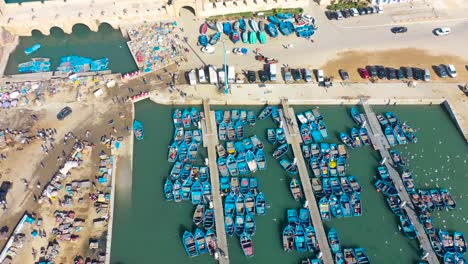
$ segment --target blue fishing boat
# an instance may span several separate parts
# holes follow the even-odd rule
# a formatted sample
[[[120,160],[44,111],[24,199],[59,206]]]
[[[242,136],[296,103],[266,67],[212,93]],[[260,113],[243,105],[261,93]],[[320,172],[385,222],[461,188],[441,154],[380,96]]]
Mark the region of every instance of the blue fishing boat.
[[[333,193],[332,190],[330,182],[330,179],[328,178],[323,178],[322,181],[322,186],[323,192],[327,195],[331,195]]]
[[[338,157],[336,162],[337,166],[337,172],[338,176],[343,177],[345,176],[346,172],[346,159],[343,157]]]
[[[344,264],[346,263],[344,257],[343,253],[341,252],[337,252],[335,255],[335,264]]]
[[[42,47],[41,46],[40,44],[34,44],[34,45],[30,47],[25,49],[24,52],[27,55],[29,55],[35,52]]]
[[[224,214],[226,215],[233,216],[234,214],[236,198],[234,194],[233,193],[229,193],[226,197],[224,203]]]
[[[396,141],[395,136],[394,136],[392,127],[389,125],[387,126],[386,126],[384,131],[385,137],[386,137],[388,142],[389,142],[390,146],[396,146]]]
[[[311,149],[310,150],[310,145],[304,145],[304,143],[301,147],[302,152],[303,156],[306,161],[310,161],[310,160],[312,156]]]
[[[188,109],[184,109],[184,111],[182,113],[182,119],[183,127],[186,129],[190,128],[190,127],[192,124],[190,113]]]
[[[352,107],[350,111],[352,119],[354,120],[356,124],[360,126],[364,123],[360,113],[358,109],[356,107]]]
[[[244,233],[245,229],[245,220],[244,215],[236,215],[235,220],[234,226],[235,234],[239,236],[240,236]]]
[[[223,25],[223,33],[224,33],[229,36],[231,34],[232,26],[231,28],[231,23],[229,22],[225,22],[221,25]]]
[[[256,124],[256,116],[254,111],[250,110],[247,113],[247,121],[250,126],[255,126]]]
[[[198,251],[196,245],[194,236],[189,231],[185,231],[183,235],[182,240],[185,250],[189,257],[193,257],[198,256]]]
[[[430,192],[426,190],[418,190],[419,194],[429,212],[433,212],[435,210],[436,206],[434,202],[431,198]]]
[[[350,136],[344,132],[340,132],[340,138],[343,143],[347,146],[351,148],[354,148],[354,144],[352,143],[354,143]]]
[[[304,228],[300,225],[297,225],[295,229],[295,244],[297,251],[302,253],[307,251],[307,246],[305,238]]]
[[[246,30],[244,31],[242,31],[241,34],[241,38],[243,43],[247,43],[249,42],[248,37],[248,31]]]
[[[371,143],[368,133],[367,129],[365,127],[361,127],[359,130],[359,136],[361,141],[365,146],[369,146]]]
[[[387,119],[381,114],[377,114],[376,116],[379,123],[382,127],[386,127],[389,123]]]
[[[414,180],[413,176],[409,169],[405,169],[402,174],[401,177],[405,188],[409,193],[414,192],[416,191],[415,187]]]
[[[249,43],[251,44],[255,44],[257,41],[257,37],[256,32],[250,31],[249,34]]]
[[[205,34],[201,34],[198,39],[198,44],[199,42],[200,46],[205,47],[208,45],[208,38]]]
[[[174,137],[174,142],[177,142],[179,144],[183,141],[184,141],[186,133],[185,135],[183,127],[180,127],[175,129],[173,139]]]
[[[395,195],[398,193],[396,189],[393,185],[393,184],[385,182],[381,180],[377,180],[374,184],[374,185],[378,191],[382,192],[385,196]]]
[[[319,209],[321,217],[323,221],[330,221],[331,217],[330,207],[328,198],[326,197],[322,197],[319,201]]]
[[[299,221],[297,211],[294,209],[288,209],[287,212],[287,217],[288,223],[294,227],[298,225],[299,225]]]
[[[438,257],[443,257],[446,252],[447,251],[443,248],[442,243],[438,235],[434,233],[435,234],[428,234],[428,236],[430,240],[431,246]]]
[[[200,144],[202,141],[202,130],[198,129],[194,129],[196,130],[193,130],[193,141],[195,141],[195,143]]]
[[[254,214],[255,212],[255,198],[253,194],[252,193],[248,193],[244,195],[244,203],[245,209],[247,214]]]
[[[245,207],[244,200],[245,202],[244,195],[241,193],[237,196],[235,205],[236,207],[236,215],[244,215],[245,213]]]
[[[182,200],[189,200],[190,198],[191,191],[191,187],[193,183],[192,179],[189,177],[185,179],[182,184],[181,194],[182,196]]]
[[[393,133],[395,138],[396,139],[398,144],[402,145],[407,144],[407,140],[403,130],[398,124],[396,124],[393,129]]]
[[[329,177],[328,162],[328,161],[329,160],[321,158],[323,159],[320,159],[319,168],[320,166],[320,173],[322,177]]]
[[[240,120],[244,126],[247,125],[248,121],[247,120],[247,111],[245,110],[240,110]]]
[[[336,177],[331,177],[330,180],[330,184],[332,189],[332,193],[335,195],[339,196],[343,194],[343,190],[342,189],[340,180]]]
[[[417,142],[417,138],[415,130],[407,123],[405,121],[401,126],[401,127],[403,130],[406,137],[410,142],[415,143]]]
[[[454,254],[450,252],[446,252],[444,256],[443,257],[443,263],[446,264],[455,264],[458,262],[455,260],[455,256]],[[465,264],[465,262],[460,262],[463,264]]]
[[[314,252],[318,250],[319,250],[318,243],[318,241],[316,237],[316,233],[314,228],[310,225],[309,225],[305,227],[305,238],[308,252]]]
[[[194,142],[193,142],[189,145],[188,150],[187,157],[189,162],[195,162],[197,157],[198,151],[198,144]]]
[[[331,228],[328,233],[328,239],[330,247],[333,253],[336,253],[341,251],[340,243],[337,231],[333,228]]]
[[[175,202],[179,202],[182,201],[182,194],[181,192],[182,186],[179,180],[176,180],[173,185],[173,197]]]
[[[353,190],[354,191],[360,193],[361,191],[361,186],[360,186],[358,181],[356,177],[351,175],[352,176],[348,176],[348,180]]]
[[[361,147],[362,145],[361,138],[360,140],[359,134],[359,130],[357,128],[353,127],[350,134],[353,147]]]
[[[391,180],[388,170],[386,166],[379,166],[378,168],[378,172],[380,176],[383,181],[391,182]]]
[[[184,141],[186,144],[190,144],[193,140],[193,132],[190,130],[186,130],[188,131],[184,131]]]
[[[436,206],[439,210],[445,209],[445,205],[443,201],[442,197],[440,193],[437,189],[431,189],[430,192],[432,201],[433,201]]]
[[[355,216],[361,216],[362,214],[361,199],[359,193],[355,192],[351,195],[351,201],[350,201],[352,209],[352,215]]]
[[[430,213],[424,213],[418,215],[419,220],[423,227],[427,235],[431,234],[436,233],[435,230],[432,220],[432,219],[429,214]]]
[[[144,138],[144,132],[142,123],[137,120],[134,120],[133,127],[133,131],[136,139],[139,140],[143,140]]]
[[[249,178],[241,178],[240,185],[240,193],[245,195],[246,194],[250,192],[249,188],[250,184]]]
[[[351,248],[345,248],[344,250],[343,248],[343,253],[345,261],[345,263],[349,263],[349,264],[353,263],[358,263],[356,257],[354,250]]]
[[[417,233],[414,226],[411,221],[406,215],[403,215],[399,217],[400,221],[400,226],[399,226],[402,231],[408,238],[412,239],[416,238],[417,234]]]
[[[310,225],[311,225],[310,214],[309,209],[305,208],[300,208],[299,210],[299,214],[298,219],[299,217],[299,223],[305,228]]]
[[[251,237],[245,233],[241,235],[240,240],[241,247],[245,256],[248,257],[254,257],[253,244]]]
[[[249,188],[250,194],[251,192],[254,196],[257,195],[258,191],[258,179],[256,177],[253,177],[249,178]]]
[[[203,227],[208,230],[208,229],[212,229],[214,226],[214,210],[212,209],[206,209],[205,212],[203,220]]]
[[[220,32],[216,32],[215,34],[211,36],[211,38],[209,42],[209,44],[213,46],[216,45],[219,40],[221,36],[221,33]]]
[[[258,117],[259,120],[263,120],[270,116],[273,110],[273,107],[271,106],[266,106],[260,113]]]
[[[291,193],[293,197],[296,201],[300,201],[302,198],[302,191],[301,186],[299,182],[296,178],[293,178],[290,182],[289,188],[290,188]]]
[[[259,170],[265,170],[267,168],[266,163],[266,157],[264,151],[262,149],[258,149],[256,152],[255,156],[255,160],[257,164]]]
[[[439,238],[442,243],[443,248],[448,252],[453,253],[457,252],[454,244],[453,236],[447,231],[443,230],[439,230]]]
[[[294,15],[291,13],[280,13],[276,14],[276,18],[277,16],[280,19],[284,19],[282,20],[293,18]]]
[[[238,42],[241,38],[239,32],[237,30],[233,30],[230,34],[230,38],[231,40],[234,44]]]
[[[303,143],[307,145],[312,143],[312,138],[310,128],[308,125],[309,124],[302,124],[300,128],[301,138],[302,136]]]
[[[229,176],[229,171],[226,163],[226,159],[222,157],[219,157],[217,160],[218,169],[220,173],[221,176],[224,177]]]
[[[219,124],[223,121],[223,114],[224,114],[222,110],[217,110],[216,109],[215,114],[216,123]]]
[[[449,189],[441,188],[440,191],[441,196],[445,206],[449,209],[455,209],[456,207],[456,205],[455,201],[452,196],[448,190]]]
[[[236,131],[235,126],[233,122],[229,122],[228,124],[227,122],[226,133],[227,131],[227,136],[228,140],[232,141],[236,140]]]
[[[334,160],[330,160],[328,165],[329,169],[329,173],[330,177],[336,177],[338,176],[337,165],[336,161]]]
[[[197,228],[194,235],[196,246],[199,253],[199,254],[203,254],[208,252],[208,249],[205,238],[205,233],[199,228]]]
[[[230,191],[230,182],[229,177],[220,177],[220,189],[221,193],[228,194]]]
[[[252,151],[254,148],[253,142],[252,142],[251,138],[248,137],[242,140],[242,144],[243,144],[246,151]]]
[[[353,211],[354,211],[352,207],[351,206],[350,200],[347,194],[344,194],[340,196],[340,202],[343,212],[344,217],[352,217],[353,215]]]
[[[211,185],[208,181],[204,182],[203,183],[203,194],[204,202],[208,202],[208,203],[212,201],[213,200],[212,196],[212,192]]]
[[[287,36],[294,32],[294,25],[289,21],[281,21],[279,24],[279,30],[283,35]]]
[[[192,107],[190,111],[190,114],[192,122],[195,125],[197,125],[201,120],[200,112],[194,107]]]
[[[173,185],[170,179],[166,179],[166,181],[164,185],[164,193],[165,199],[166,201],[170,201],[173,200]]]
[[[229,174],[234,177],[239,175],[239,171],[236,159],[234,155],[228,155],[227,159],[226,160],[227,167],[229,171]]]
[[[315,177],[319,177],[321,176],[321,172],[318,158],[316,157],[311,157],[309,164]]]
[[[253,19],[249,19],[249,24],[251,28],[254,32],[258,32],[259,30],[259,28],[257,22]]]
[[[181,127],[183,126],[182,121],[182,113],[180,109],[175,109],[173,115],[173,123],[176,129],[177,128]]]
[[[264,194],[261,192],[259,192],[256,197],[255,206],[255,210],[257,215],[265,215],[266,211],[265,209],[266,207],[266,200]]]
[[[235,132],[238,140],[239,139],[243,139],[244,137],[244,125],[241,123],[243,122],[237,121],[235,125]]]
[[[337,196],[333,195],[330,195],[328,199],[329,201],[330,209],[333,216],[337,218],[341,218],[344,216],[343,209]]]
[[[359,247],[359,248],[354,249],[357,261],[358,264],[370,264],[370,260],[368,256],[363,248]]]
[[[351,186],[349,181],[347,177],[340,177],[340,184],[343,191],[345,193],[349,195],[351,195],[354,191]]]
[[[402,209],[400,196],[396,195],[389,195],[391,196],[387,196],[387,203],[390,208],[394,214],[398,216],[402,216],[404,213]]]
[[[171,162],[175,162],[178,156],[178,151],[179,147],[177,143],[178,142],[173,142],[169,148],[168,158],[168,162],[173,163]]]
[[[192,219],[196,226],[201,226],[203,222],[203,218],[205,210],[205,205],[203,204],[198,204],[194,212],[193,217]]]
[[[285,159],[281,159],[283,160],[280,160],[280,165],[285,171],[294,175],[296,175],[298,174],[298,170],[297,165],[296,165],[289,161]]]
[[[276,133],[275,129],[271,128],[267,129],[267,139],[271,144],[275,144],[277,140],[276,137]]]
[[[282,236],[283,242],[283,248],[285,252],[290,252],[292,251],[294,247],[295,233],[294,229],[292,225],[289,224],[284,228]]]
[[[315,32],[314,28],[310,25],[306,25],[298,27],[297,28],[296,26],[295,31],[298,37],[306,38],[310,38],[311,36],[315,34]]]
[[[242,30],[246,30],[247,28],[246,22],[245,19],[241,18],[238,20],[239,24],[239,28]]]
[[[240,118],[240,110],[236,109],[232,109],[234,110],[231,110],[231,120],[233,123],[237,123],[238,120],[239,122]]]
[[[225,222],[225,231],[227,235],[232,236],[233,236],[234,232],[235,232],[234,219],[232,215],[225,215],[224,224]]]
[[[312,157],[321,158],[320,148],[318,144],[319,143],[314,143],[310,145],[311,151],[311,153]]]
[[[458,253],[462,254],[466,253],[467,250],[466,245],[466,240],[465,242],[464,236],[462,232],[455,231],[454,234],[454,244],[455,248]]]
[[[281,117],[280,116],[278,107],[274,106],[273,108],[272,106],[272,111],[271,115],[274,122],[278,125],[279,125],[281,121]]]
[[[387,120],[389,121],[390,125],[395,126],[393,125],[399,124],[399,121],[395,114],[392,112],[385,112],[384,114]]]
[[[286,143],[279,146],[279,147],[275,149],[272,155],[275,159],[278,159],[285,155],[288,151],[289,149],[289,145],[290,144]]]
[[[260,42],[260,44],[265,44],[266,42],[266,36],[267,38],[265,31],[264,32],[263,30],[258,33],[258,38]]]
[[[277,17],[273,16],[268,16],[267,19],[268,21],[276,25],[277,25],[281,22]]]
[[[183,166],[184,166],[183,163],[179,162],[175,162],[173,166],[170,173],[170,178],[173,180],[178,179],[181,173]]]
[[[390,150],[390,155],[392,159],[394,164],[397,165],[401,167],[406,165],[406,163],[403,159],[400,152],[397,150]]]
[[[240,154],[238,154],[236,158],[237,166],[238,170],[240,175],[244,175],[249,173],[249,169],[244,155]]]
[[[279,144],[285,144],[286,142],[286,138],[283,128],[277,128],[276,131],[276,139]]]
[[[266,30],[271,37],[276,38],[278,35],[278,31],[276,25],[273,23],[268,23],[266,27]]]
[[[200,204],[202,201],[202,184],[198,180],[194,182],[191,187],[191,200],[192,204]]]
[[[234,143],[234,147],[236,151],[238,154],[238,156],[245,156],[246,152],[246,149],[243,142],[241,141],[237,141]]]
[[[249,235],[252,236],[254,235],[256,230],[256,226],[255,222],[254,217],[252,214],[248,213],[247,215],[246,213],[245,219],[244,232]]]

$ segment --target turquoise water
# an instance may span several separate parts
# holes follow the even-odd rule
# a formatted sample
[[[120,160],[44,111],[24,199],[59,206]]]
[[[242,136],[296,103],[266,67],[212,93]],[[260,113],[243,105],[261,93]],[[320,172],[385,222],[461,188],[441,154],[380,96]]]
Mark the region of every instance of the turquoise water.
[[[20,42],[14,52],[10,55],[7,66],[5,70],[5,74],[18,74],[18,64],[28,61],[32,58],[51,58],[51,70],[55,70],[58,65],[60,57],[65,56],[75,55],[97,59],[104,57],[109,58],[109,69],[113,72],[127,73],[138,69],[126,44],[126,39],[122,37],[120,31],[113,29],[109,24],[101,24],[98,32],[92,32],[86,25],[78,24],[73,27],[73,34],[65,34],[60,28],[52,28],[49,36],[46,36],[37,31],[33,31],[31,37],[20,37]],[[25,49],[32,46],[37,43],[41,44],[41,49],[30,55],[24,54]]]
[[[191,220],[194,206],[186,202],[177,204],[164,201],[162,187],[171,167],[167,160],[167,147],[172,139],[172,112],[174,107],[157,105],[147,100],[136,104],[136,118],[143,122],[146,136],[144,142],[135,142],[133,186],[131,204],[123,200],[124,195],[117,193],[112,246],[112,263],[212,263],[211,257],[207,255],[188,259],[181,242],[182,233],[187,229],[194,231],[195,227]],[[466,167],[468,156],[468,147],[442,107],[438,106],[423,106],[413,107],[390,106],[373,108],[375,112],[387,110],[393,111],[403,120],[409,121],[418,131],[418,143],[398,148],[411,159],[410,167],[415,174],[418,187],[436,187],[437,182],[441,187],[450,187],[456,198],[458,210],[446,212],[435,213],[434,218],[437,228],[446,228],[450,231],[458,230],[468,234],[466,219],[467,192],[464,184],[468,177]],[[415,263],[418,259],[418,244],[407,239],[397,230],[397,221],[388,208],[382,195],[376,191],[372,184],[380,158],[376,152],[367,147],[350,151],[348,174],[356,175],[363,189],[361,195],[364,216],[348,218],[336,219],[324,224],[327,231],[331,227],[336,227],[344,247],[364,247],[373,263]],[[268,207],[266,216],[256,216],[257,231],[254,240],[255,257],[247,259],[242,255],[237,236],[228,240],[231,263],[299,263],[302,258],[313,256],[296,252],[286,253],[282,250],[281,233],[286,221],[285,213],[288,208],[299,208],[301,204],[293,200],[288,187],[291,176],[286,174],[271,156],[273,148],[265,139],[265,128],[274,127],[273,122],[269,119],[257,122],[255,129],[247,129],[248,135],[256,134],[264,141],[267,158],[268,170],[254,175],[259,179],[260,189],[266,196]],[[349,130],[354,124],[348,113],[348,107],[344,106],[319,107],[329,128],[330,142],[338,142],[338,131]],[[313,108],[309,106],[299,106],[294,108],[296,112]],[[260,107],[242,107],[246,109],[254,109],[259,113]]]

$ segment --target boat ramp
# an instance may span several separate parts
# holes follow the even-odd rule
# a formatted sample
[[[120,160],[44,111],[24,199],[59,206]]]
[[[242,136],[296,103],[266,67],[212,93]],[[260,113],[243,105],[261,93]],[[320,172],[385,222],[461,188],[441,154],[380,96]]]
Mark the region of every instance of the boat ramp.
[[[438,264],[439,262],[438,258],[433,250],[429,239],[412,205],[412,202],[405,188],[398,172],[394,167],[390,166],[389,162],[385,162],[385,166],[387,167],[390,177],[397,188],[398,194],[403,203],[407,203],[404,209],[414,226],[417,232],[417,238],[422,248],[426,253],[425,260],[430,264]],[[389,151],[390,147],[384,136],[375,114],[372,110],[370,105],[366,102],[361,100],[361,103],[364,109],[367,122],[369,125],[368,131],[375,149],[379,151],[382,159],[390,161],[392,160]]]
[[[282,114],[283,125],[287,141],[291,145],[297,165],[303,189],[308,206],[313,225],[315,229],[322,254],[322,262],[325,264],[332,264],[334,263],[331,251],[328,242],[326,233],[324,229],[318,206],[312,188],[305,161],[303,157],[300,145],[302,141],[296,119],[296,116],[293,109],[289,107],[288,100],[284,98],[281,101],[283,109],[280,114]]]

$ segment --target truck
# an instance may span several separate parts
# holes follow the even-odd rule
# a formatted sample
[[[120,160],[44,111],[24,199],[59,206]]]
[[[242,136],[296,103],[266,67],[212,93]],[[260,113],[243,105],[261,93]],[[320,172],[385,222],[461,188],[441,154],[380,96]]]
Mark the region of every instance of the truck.
[[[207,82],[205,74],[205,71],[203,67],[202,67],[198,69],[198,75],[200,84],[201,83],[205,83]]]
[[[270,64],[269,66],[270,80],[273,81],[277,81],[277,65],[275,62],[274,64]]]
[[[188,84],[193,86],[197,84],[196,78],[196,74],[195,70],[192,69],[192,70],[187,73],[188,78],[189,82],[190,83]]]
[[[210,65],[208,69],[209,69],[209,78],[210,84],[217,85],[218,83],[218,79],[217,72],[214,66]]]
[[[235,72],[235,67],[233,66],[228,66],[228,73],[227,78],[228,76],[228,82],[230,83],[234,83],[236,79]]]

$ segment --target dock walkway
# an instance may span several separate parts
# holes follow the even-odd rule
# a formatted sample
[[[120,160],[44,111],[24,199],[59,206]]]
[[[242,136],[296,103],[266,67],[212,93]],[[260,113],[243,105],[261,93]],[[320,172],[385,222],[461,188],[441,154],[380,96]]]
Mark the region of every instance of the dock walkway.
[[[328,242],[326,233],[324,229],[317,202],[314,195],[307,169],[302,153],[300,145],[302,141],[294,112],[289,106],[287,99],[282,99],[283,113],[284,116],[283,121],[285,133],[288,142],[292,147],[295,158],[296,159],[302,186],[306,199],[308,202],[308,206],[313,225],[315,229],[322,254],[322,262],[325,264],[332,264],[334,263],[332,254]]]
[[[208,151],[209,167],[212,190],[214,210],[215,212],[215,225],[218,245],[221,255],[218,260],[220,264],[229,264],[229,257],[227,243],[224,220],[223,206],[220,191],[219,175],[216,160],[217,160],[216,147],[218,140],[215,115],[214,111],[210,111],[210,107],[208,99],[203,100],[204,113],[204,117],[202,120],[202,124],[204,144]]]
[[[419,222],[418,217],[412,205],[412,202],[404,186],[398,171],[393,167],[388,164],[391,162],[386,162],[385,164],[389,172],[391,178],[398,192],[399,197],[401,198],[402,202],[406,202],[406,206],[404,208],[409,218],[415,227],[417,232],[417,237],[424,251],[427,252],[426,260],[431,264],[438,264],[440,263],[435,253],[432,248],[430,241],[421,223]],[[377,121],[376,115],[372,110],[370,105],[368,105],[365,101],[361,101],[365,112],[367,123],[370,125],[368,130],[372,140],[375,149],[379,151],[382,158],[391,161],[392,160],[388,150],[390,147],[383,134],[380,125]]]

